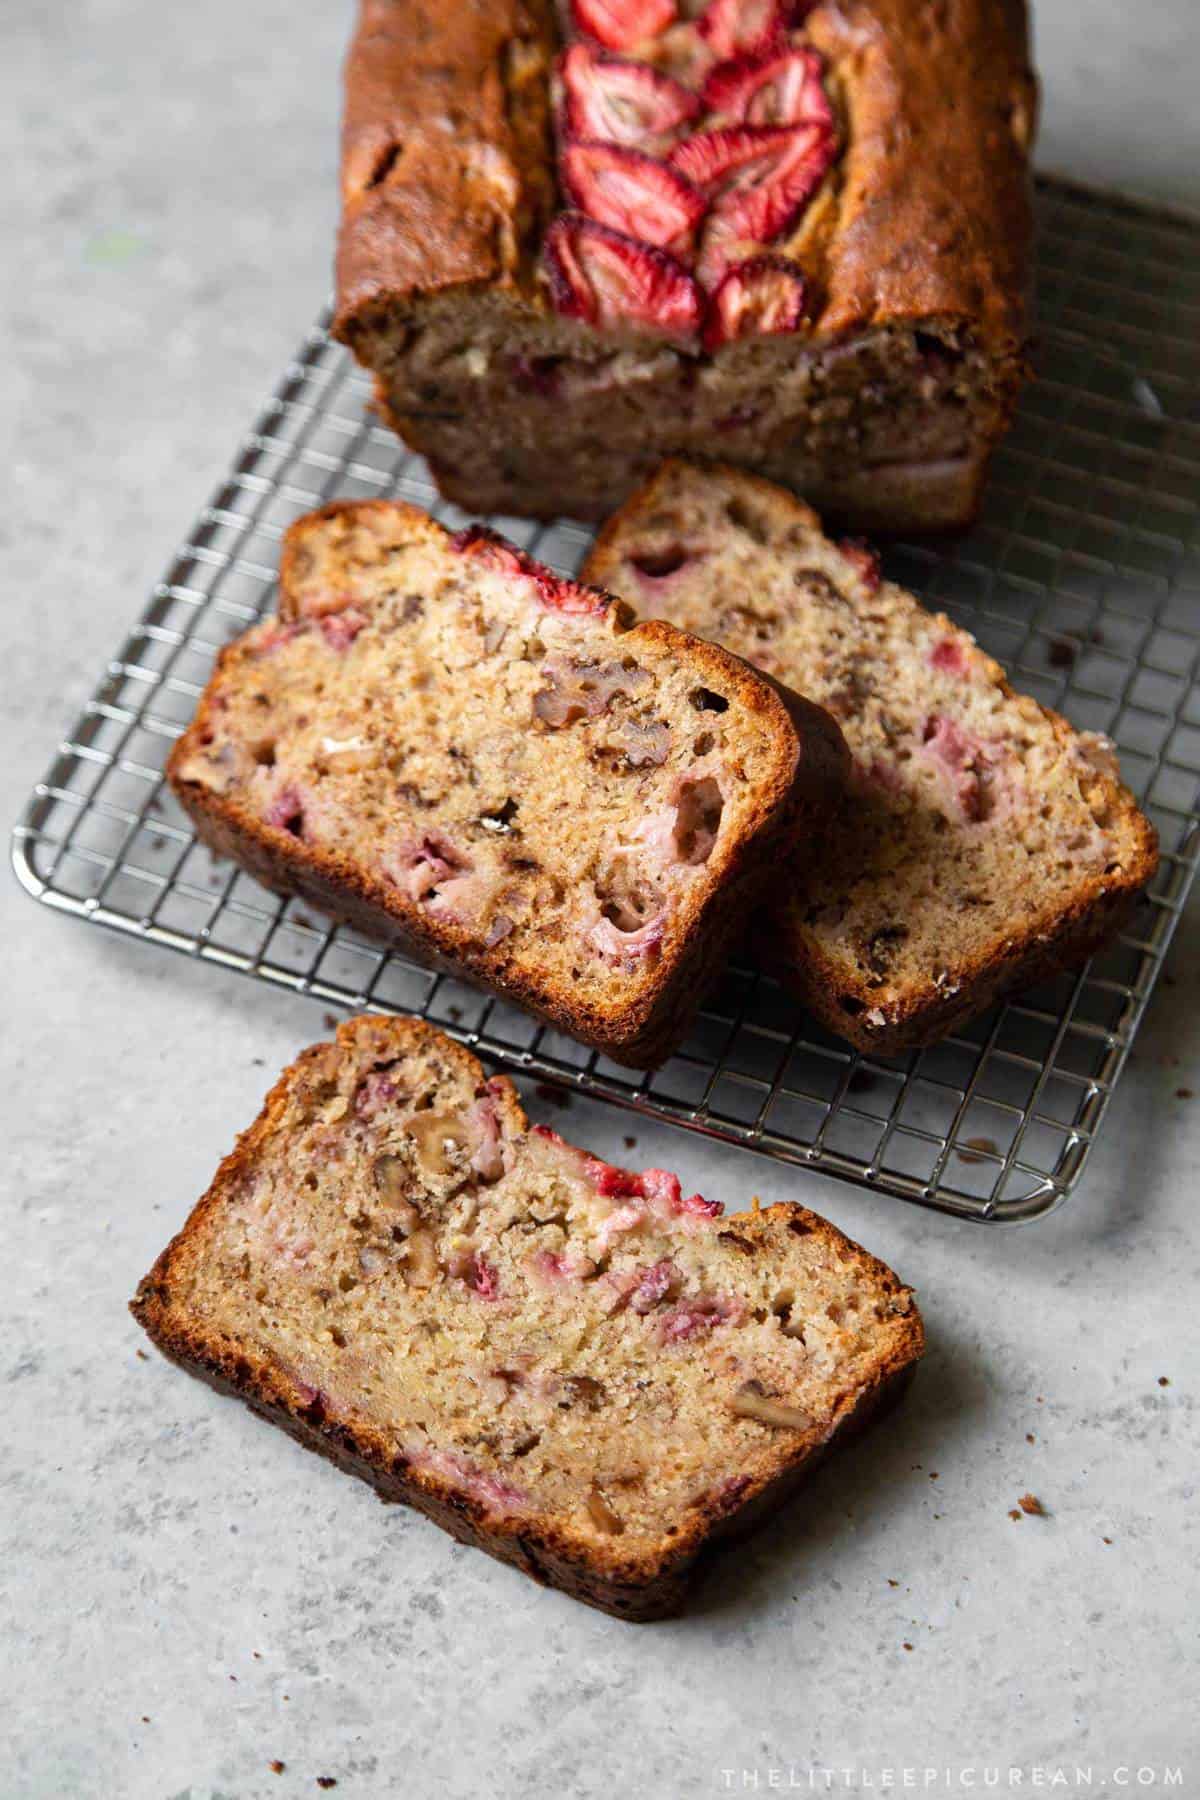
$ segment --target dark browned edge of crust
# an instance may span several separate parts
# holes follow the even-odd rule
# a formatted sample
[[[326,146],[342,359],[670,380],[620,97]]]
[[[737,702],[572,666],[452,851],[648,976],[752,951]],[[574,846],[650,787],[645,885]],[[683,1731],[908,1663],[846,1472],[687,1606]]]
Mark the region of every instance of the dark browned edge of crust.
[[[233,1339],[213,1336],[173,1311],[172,1284],[176,1259],[186,1254],[191,1239],[251,1168],[286,1106],[293,1080],[322,1047],[316,1044],[301,1054],[272,1087],[256,1120],[239,1138],[185,1223],[139,1284],[129,1309],[164,1355],[220,1392],[241,1398],[258,1414],[374,1488],[383,1501],[410,1505],[458,1539],[587,1604],[632,1622],[662,1618],[679,1610],[696,1564],[723,1540],[740,1536],[776,1511],[832,1448],[850,1441],[902,1395],[926,1346],[923,1322],[914,1299],[903,1319],[903,1338],[863,1385],[839,1397],[831,1432],[794,1434],[791,1449],[763,1449],[734,1508],[725,1511],[715,1502],[693,1508],[678,1536],[650,1555],[597,1554],[549,1515],[488,1515],[486,1507],[429,1470],[417,1470],[393,1453],[369,1421],[329,1417],[320,1399],[282,1366]],[[761,1211],[730,1215],[739,1236],[766,1238],[775,1227],[822,1237],[855,1258],[861,1270],[891,1294],[912,1294],[889,1268],[824,1219],[796,1203],[781,1202]],[[343,1022],[335,1035],[340,1046],[362,1028],[385,1025],[414,1051],[434,1043],[478,1082],[486,1073],[473,1055],[419,1019],[360,1017]],[[501,1105],[517,1130],[529,1126],[513,1084],[502,1077]]]
[[[875,1006],[875,992],[862,981],[839,980],[832,966],[806,934],[790,898],[770,909],[770,928],[758,948],[763,961],[827,1028],[859,1049],[885,1057],[932,1045],[1013,989],[1031,986],[1080,963],[1107,943],[1125,925],[1142,891],[1155,876],[1159,861],[1157,832],[1123,783],[1114,781],[1122,809],[1140,841],[1135,859],[1119,880],[1097,878],[1081,884],[1076,899],[1051,919],[1036,919],[995,950],[956,971],[957,990],[951,995],[933,986],[890,1005],[891,1016],[882,1026],[868,1023],[865,1014]],[[824,530],[816,512],[786,488],[732,465],[672,457],[604,524],[583,566],[582,575],[603,571],[610,555],[618,556],[617,539],[657,505],[660,486],[677,470],[699,468],[717,478],[760,493],[772,507],[785,503],[807,529]],[[1059,737],[1080,735],[1068,719],[1037,702]],[[1021,698],[993,658],[987,658],[1001,674],[1001,689],[1007,699]],[[861,1003],[861,1013],[849,1014],[839,1001],[845,993]]]
[[[298,896],[334,918],[438,967],[456,970],[628,1067],[647,1068],[660,1064],[679,1042],[772,869],[775,858],[803,832],[820,826],[840,792],[849,759],[840,731],[827,713],[785,692],[724,649],[654,620],[627,625],[630,639],[666,648],[677,662],[690,658],[702,683],[731,689],[777,741],[776,775],[761,788],[746,831],[715,854],[705,891],[689,898],[676,915],[672,944],[629,1002],[611,1013],[570,994],[555,993],[531,974],[507,969],[503,943],[488,951],[452,922],[438,920],[340,854],[298,845],[291,833],[267,825],[242,806],[178,775],[181,762],[197,747],[213,694],[242,640],[223,648],[192,721],[166,762],[168,780],[204,843],[218,855],[229,857],[274,891]],[[419,529],[450,535],[420,510],[402,502],[334,501],[293,523],[285,536],[281,565],[279,614],[292,617],[293,558],[306,533],[333,517],[366,511],[391,513]],[[637,617],[623,601],[603,596],[624,624]]]

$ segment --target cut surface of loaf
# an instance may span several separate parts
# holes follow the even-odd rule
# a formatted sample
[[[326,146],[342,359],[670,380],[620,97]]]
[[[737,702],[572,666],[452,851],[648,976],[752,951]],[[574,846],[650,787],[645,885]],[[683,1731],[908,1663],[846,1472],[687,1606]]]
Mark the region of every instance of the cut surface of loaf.
[[[782,490],[733,470],[671,463],[604,529],[584,571],[642,609],[714,638],[829,708],[841,725],[854,758],[851,781],[816,854],[800,856],[776,882],[770,904],[783,971],[824,1024],[861,1047],[891,1053],[935,1040],[1012,986],[1032,981],[1088,953],[1114,931],[1158,864],[1155,832],[1121,782],[1112,747],[1010,688],[1001,669],[966,633],[881,576],[874,554],[859,544],[830,542],[813,512]]]
[[[781,843],[825,816],[840,782],[846,751],[828,715],[774,689],[737,659],[660,623],[637,625],[621,603],[556,576],[481,529],[452,536],[418,509],[388,502],[334,504],[295,523],[284,544],[279,617],[257,625],[223,652],[192,724],[172,752],[168,776],[204,840],[273,886],[470,973],[622,1061],[651,1064],[668,1053]]]
[[[728,1219],[664,1170],[622,1171],[526,1122],[513,1087],[426,1024],[359,1017],[301,1055],[280,1080],[180,1232],[139,1287],[132,1311],[166,1353],[374,1484],[384,1497],[418,1506],[457,1536],[580,1598],[626,1618],[653,1617],[678,1606],[689,1569],[708,1540],[770,1509],[828,1446],[893,1395],[923,1349],[923,1327],[909,1288],[825,1221],[790,1203]]]
[[[992,445],[1005,428],[1025,369],[1024,293],[1030,226],[1027,155],[1036,109],[1023,0],[949,0],[933,9],[902,0],[824,0],[798,8],[779,0],[713,0],[709,6],[526,0],[448,7],[431,0],[366,0],[347,64],[336,331],[375,376],[382,415],[429,460],[443,493],[471,511],[602,518],[669,454],[721,456],[787,483],[862,529],[939,529],[965,523],[976,507]]]

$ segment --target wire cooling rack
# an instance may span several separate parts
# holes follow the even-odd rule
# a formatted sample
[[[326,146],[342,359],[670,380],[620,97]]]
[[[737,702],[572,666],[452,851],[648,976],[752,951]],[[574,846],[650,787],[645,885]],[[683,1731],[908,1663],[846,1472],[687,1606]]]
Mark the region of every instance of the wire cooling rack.
[[[271,894],[200,846],[161,777],[165,755],[191,714],[219,648],[273,604],[279,538],[291,519],[333,496],[403,495],[458,525],[464,516],[440,502],[423,464],[373,421],[367,381],[317,323],[35,791],[14,837],[14,866],[31,895],[71,914],[347,1008],[407,1011],[429,1018],[494,1061],[676,1123],[972,1219],[1015,1222],[1045,1215],[1077,1183],[1165,954],[1200,854],[1200,227],[1047,180],[1040,184],[1039,374],[996,461],[984,517],[970,536],[944,547],[893,546],[886,571],[968,626],[1024,690],[1117,742],[1125,775],[1161,831],[1162,868],[1128,932],[1084,969],[1008,1001],[933,1049],[890,1060],[857,1056],[804,1015],[773,981],[735,960],[679,1053],[655,1073],[637,1076],[462,983],[426,970]],[[580,526],[499,519],[496,526],[565,572],[577,569],[590,539]]]

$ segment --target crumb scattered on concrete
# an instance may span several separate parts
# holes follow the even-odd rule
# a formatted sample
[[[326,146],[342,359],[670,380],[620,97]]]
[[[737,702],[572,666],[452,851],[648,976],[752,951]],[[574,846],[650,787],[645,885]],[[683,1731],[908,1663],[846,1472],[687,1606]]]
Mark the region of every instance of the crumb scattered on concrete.
[[[144,1361],[149,1360],[148,1353],[139,1347],[135,1352],[137,1358]]]
[[[1164,1376],[1160,1376],[1158,1379],[1158,1385],[1161,1387],[1166,1387],[1170,1385],[1170,1381],[1168,1377]]]
[[[274,1774],[279,1775],[285,1771],[286,1765],[281,1759],[272,1759],[267,1765]]]
[[[913,1646],[911,1642],[905,1641],[902,1646],[906,1652],[910,1652],[913,1650]]]
[[[898,1588],[900,1583],[896,1580],[891,1578],[887,1578],[888,1585],[892,1588]]]
[[[1020,1521],[1022,1514],[1019,1508],[1011,1508],[1008,1513],[1009,1520]]]
[[[332,1031],[337,1029],[339,1022],[338,1016],[330,1011],[325,1011],[322,1016],[322,1023],[325,1029]]]
[[[1113,1542],[1112,1538],[1108,1536],[1102,1536],[1102,1542],[1106,1545],[1111,1546]]]
[[[332,1789],[337,1786],[336,1778],[328,1776],[321,1776],[316,1778],[316,1783],[318,1787],[324,1790]]]
[[[1027,1432],[1025,1435],[1027,1443],[1032,1444],[1036,1442],[1035,1434],[1032,1432]]]
[[[964,1145],[956,1147],[956,1154],[962,1162],[975,1165],[985,1160],[988,1155],[1000,1156],[999,1147],[991,1137],[975,1136],[966,1140]]]
[[[638,1139],[634,1136],[626,1134],[623,1138],[623,1143],[625,1148],[630,1149],[636,1148]]]
[[[1038,1498],[1030,1492],[1019,1497],[1018,1504],[1022,1513],[1032,1516],[1048,1516],[1046,1510]]]

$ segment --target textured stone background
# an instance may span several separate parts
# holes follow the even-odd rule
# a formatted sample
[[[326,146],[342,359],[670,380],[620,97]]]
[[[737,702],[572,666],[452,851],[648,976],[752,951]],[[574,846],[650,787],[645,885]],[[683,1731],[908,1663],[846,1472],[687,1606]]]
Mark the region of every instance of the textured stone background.
[[[922,1290],[932,1350],[910,1405],[885,1430],[821,1474],[802,1504],[713,1580],[686,1621],[636,1632],[536,1589],[395,1510],[140,1350],[125,1299],[285,1060],[320,1031],[320,1009],[55,918],[3,883],[5,1314],[0,1353],[5,1448],[0,1460],[0,1795],[55,1800],[308,1795],[329,1775],[344,1795],[674,1796],[723,1792],[720,1770],[796,1766],[1064,1762],[1186,1763],[1200,1792],[1200,1756],[1187,1665],[1195,1667],[1197,1162],[1200,1106],[1174,1097],[1198,1072],[1198,914],[1187,921],[1084,1189],[1059,1218],[1022,1234],[983,1233],[668,1132],[637,1127],[644,1162],[672,1162],[710,1195],[805,1198],[899,1266]],[[10,819],[325,291],[333,214],[336,71],[349,17],[346,6],[214,0],[195,10],[135,0],[5,6],[0,24],[0,212],[4,465],[0,816]],[[1048,91],[1044,162],[1200,209],[1194,0],[1151,8],[1057,0],[1039,18]],[[571,1132],[612,1154],[627,1121],[577,1103]],[[1033,1489],[1052,1516],[1011,1523],[1007,1510]]]

